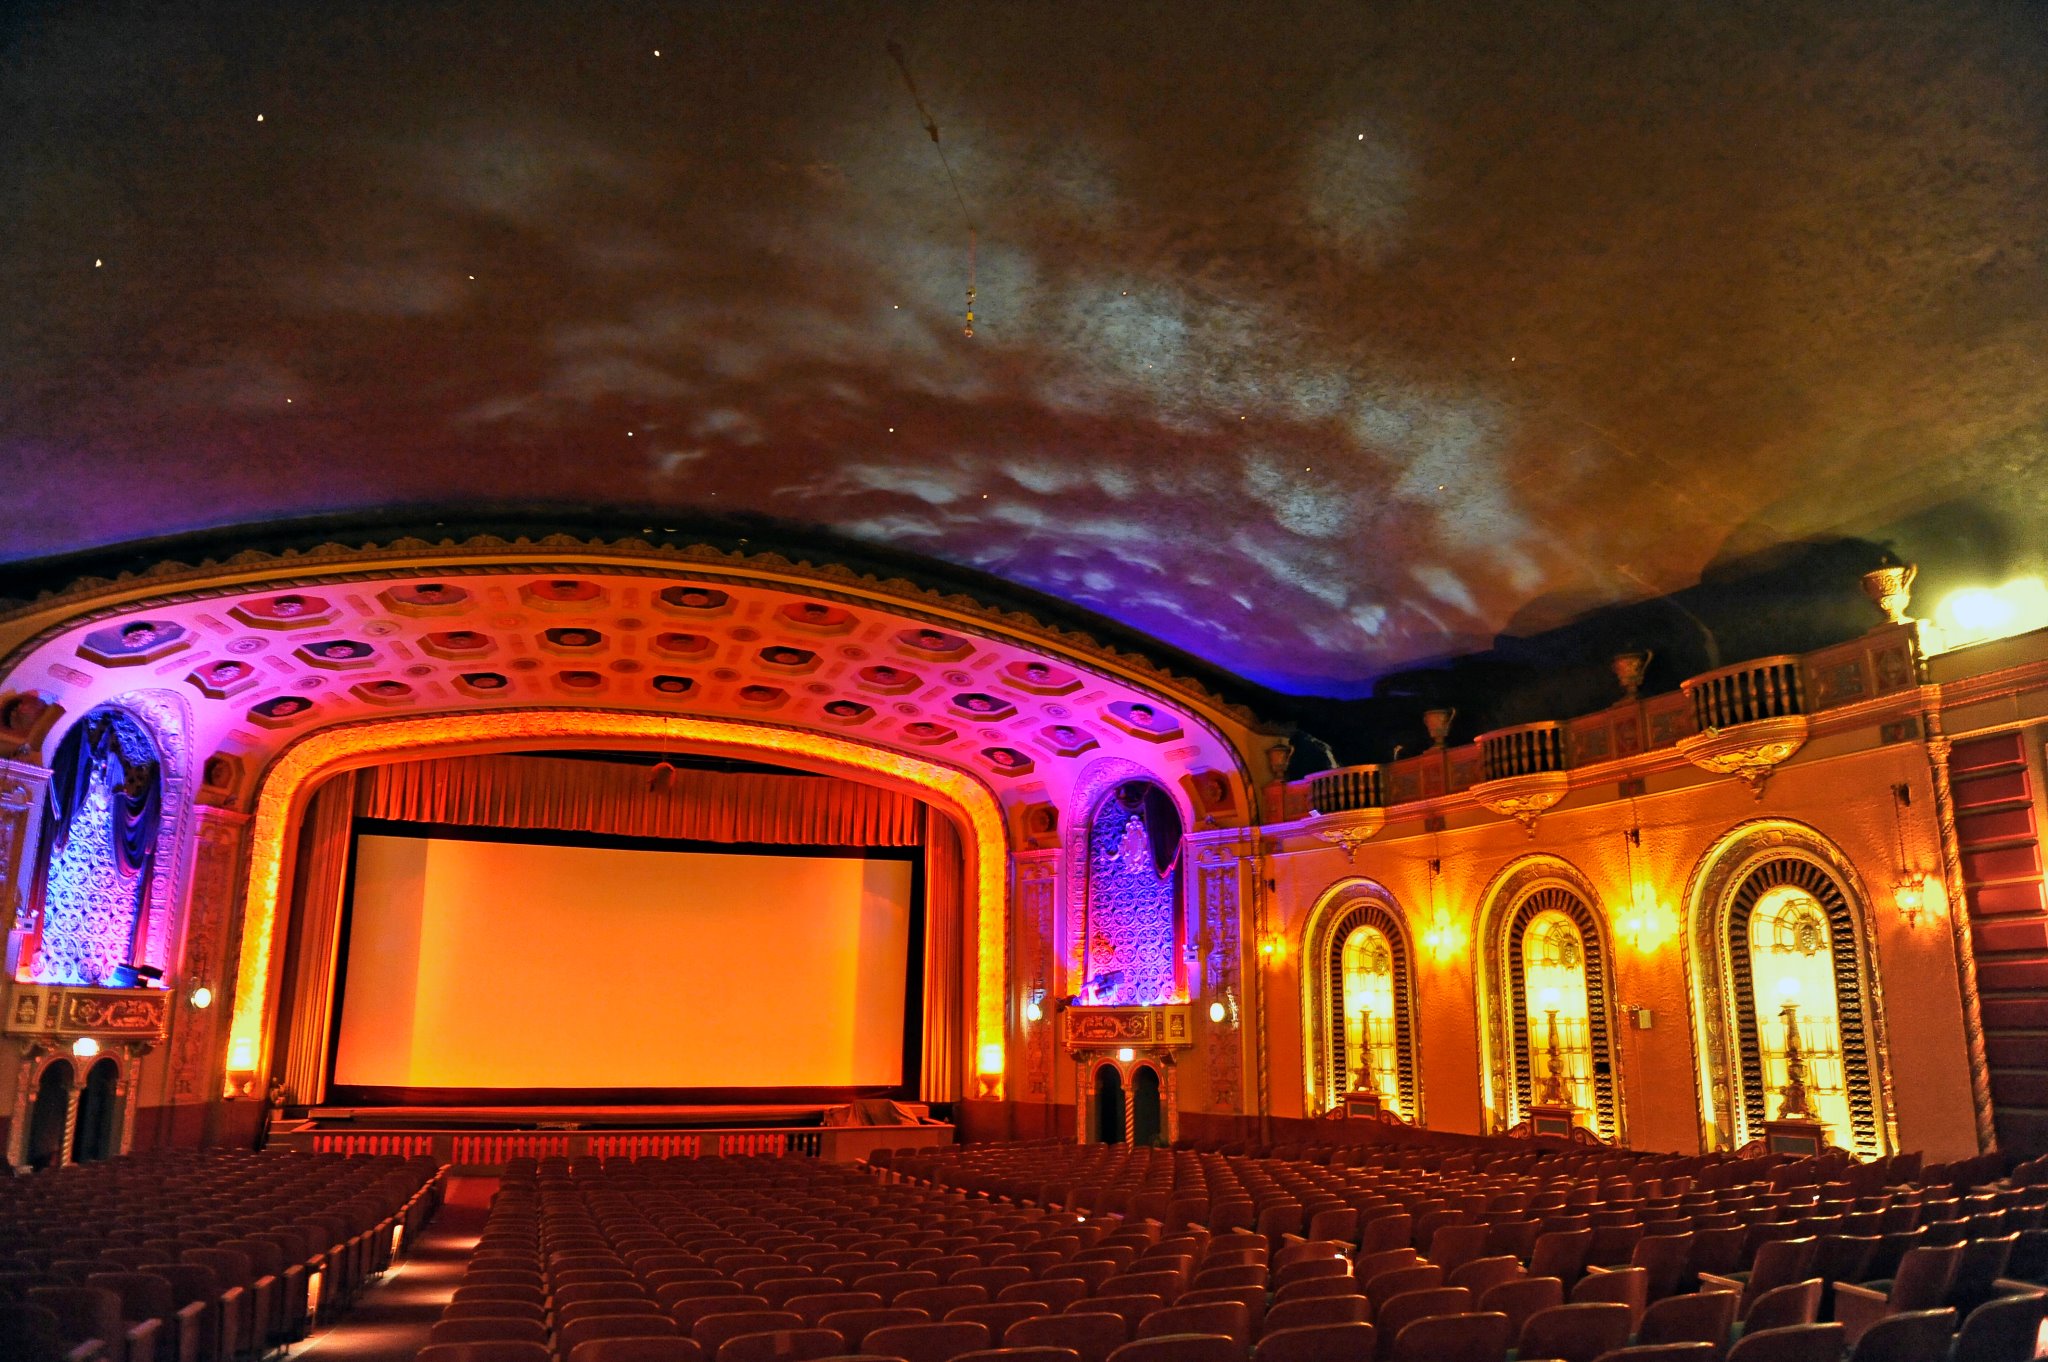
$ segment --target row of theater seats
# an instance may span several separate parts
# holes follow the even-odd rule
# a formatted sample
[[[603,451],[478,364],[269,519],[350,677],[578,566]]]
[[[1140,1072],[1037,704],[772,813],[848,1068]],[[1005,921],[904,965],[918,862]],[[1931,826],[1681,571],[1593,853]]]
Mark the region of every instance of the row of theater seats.
[[[305,1336],[313,1324],[341,1312],[430,1216],[440,1196],[441,1170],[430,1160],[236,1151],[166,1151],[0,1181],[0,1357],[14,1362],[229,1362],[262,1356]]]
[[[1324,1270],[1362,1281],[1367,1299],[1384,1304],[1381,1333],[1423,1311],[1506,1315],[1506,1321],[1445,1322],[1434,1333],[1465,1331],[1475,1340],[1504,1330],[1523,1356],[1597,1356],[1593,1345],[1674,1341],[1674,1328],[1714,1348],[1742,1336],[1746,1352],[1835,1358],[1845,1346],[1871,1357],[2031,1357],[2044,1303],[2037,1282],[2048,1279],[2048,1230],[2041,1229],[2048,1159],[2021,1165],[1991,1186],[1971,1183],[2005,1168],[1996,1156],[1923,1170],[1914,1158],[1858,1165],[1838,1156],[1816,1161],[1651,1156],[1606,1149],[1561,1150],[1465,1140],[1458,1152],[1366,1147],[1301,1151],[1305,1157],[1242,1161],[1189,1151],[1129,1151],[1048,1143],[902,1152],[895,1165],[941,1187],[1039,1191],[1041,1198],[1078,1209],[1123,1205],[1142,1211],[1165,1207],[1169,1229],[1182,1214],[1207,1213],[1216,1224],[1255,1224],[1254,1238],[1302,1252],[1319,1244],[1350,1261]],[[1589,1331],[1573,1343],[1529,1322],[1531,1310],[1552,1310],[1567,1292],[1575,1304],[1550,1322]],[[1615,1277],[1640,1274],[1644,1301],[1624,1298]],[[1590,1294],[1630,1307],[1627,1334],[1611,1306],[1603,1311]],[[1734,1323],[1718,1330],[1713,1316],[1725,1307]],[[1497,1356],[1489,1344],[1474,1341],[1475,1356]]]
[[[825,1357],[952,1362],[1430,1362],[1639,1359],[1817,1362],[1995,1362],[2033,1356],[2048,1294],[2006,1274],[2048,1268],[2041,1221],[2048,1188],[2019,1184],[1787,1182],[1768,1160],[1698,1187],[1692,1175],[1620,1177],[1606,1153],[1532,1150],[1524,1143],[1489,1157],[1349,1164],[1200,1153],[1045,1146],[975,1146],[863,1170],[784,1159],[528,1165],[509,1169],[478,1251],[419,1362],[796,1362]],[[1218,1227],[990,1194],[948,1180],[948,1172],[1040,1189],[1067,1172],[1125,1196],[1198,1184],[1247,1191],[1255,1226]],[[1271,1230],[1266,1211],[1292,1206],[1294,1229]]]

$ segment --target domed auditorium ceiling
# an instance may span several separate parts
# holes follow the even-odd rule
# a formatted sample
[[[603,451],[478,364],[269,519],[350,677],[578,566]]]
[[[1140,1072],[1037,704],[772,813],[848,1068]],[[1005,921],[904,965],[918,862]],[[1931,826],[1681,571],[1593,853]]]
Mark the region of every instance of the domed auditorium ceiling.
[[[1283,691],[1354,694],[1390,669],[1694,582],[1709,565],[1789,542],[1866,535],[1909,557],[1966,544],[2001,568],[2031,567],[2048,412],[2048,281],[2040,254],[2048,233],[2048,9],[2027,3],[1621,4],[608,5],[496,3],[422,6],[11,6],[0,23],[0,460],[8,487],[0,556],[17,563],[167,534],[392,508],[614,508],[637,517],[750,516],[914,553],[1049,593]]]

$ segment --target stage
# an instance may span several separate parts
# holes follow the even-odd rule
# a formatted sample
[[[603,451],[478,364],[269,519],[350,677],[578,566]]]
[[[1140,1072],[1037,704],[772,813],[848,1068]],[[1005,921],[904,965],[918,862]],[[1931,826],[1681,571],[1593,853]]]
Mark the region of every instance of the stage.
[[[278,1147],[319,1153],[429,1155],[459,1171],[490,1171],[512,1158],[662,1158],[789,1156],[850,1163],[878,1149],[925,1149],[954,1143],[954,1125],[930,1122],[878,1125],[824,1124],[828,1113],[846,1110],[846,1103],[800,1105],[638,1106],[617,1105],[408,1107],[313,1107],[297,1118],[279,1117],[271,1127],[271,1142]]]

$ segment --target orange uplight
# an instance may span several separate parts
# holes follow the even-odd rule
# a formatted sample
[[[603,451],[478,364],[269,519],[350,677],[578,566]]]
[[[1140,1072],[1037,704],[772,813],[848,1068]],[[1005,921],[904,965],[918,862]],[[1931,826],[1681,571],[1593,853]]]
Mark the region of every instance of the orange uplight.
[[[252,820],[241,949],[230,1030],[229,1072],[252,1075],[260,1061],[274,1006],[279,897],[298,812],[318,781],[343,770],[370,765],[397,753],[413,759],[434,748],[514,750],[538,740],[550,743],[594,739],[664,748],[688,746],[730,753],[774,753],[915,785],[967,819],[972,835],[977,988],[972,1030],[981,1055],[1003,1051],[1007,923],[1004,823],[996,798],[979,779],[951,766],[829,735],[743,722],[661,714],[582,710],[531,709],[405,717],[340,725],[310,733],[282,752],[265,776]],[[1001,1064],[981,1077],[985,1096],[1001,1096]]]
[[[1005,1066],[1005,1051],[1000,1043],[983,1043],[979,1051],[979,1073],[985,1075],[1002,1073]]]

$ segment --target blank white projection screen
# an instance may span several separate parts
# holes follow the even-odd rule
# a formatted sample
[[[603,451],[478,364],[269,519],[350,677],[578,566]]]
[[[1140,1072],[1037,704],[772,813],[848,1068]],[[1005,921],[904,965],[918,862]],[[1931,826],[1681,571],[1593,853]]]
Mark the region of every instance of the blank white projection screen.
[[[913,873],[906,860],[649,851],[365,835],[357,843],[352,913],[334,1078],[339,1085],[435,1088],[735,1088],[880,1086],[901,1083]]]

